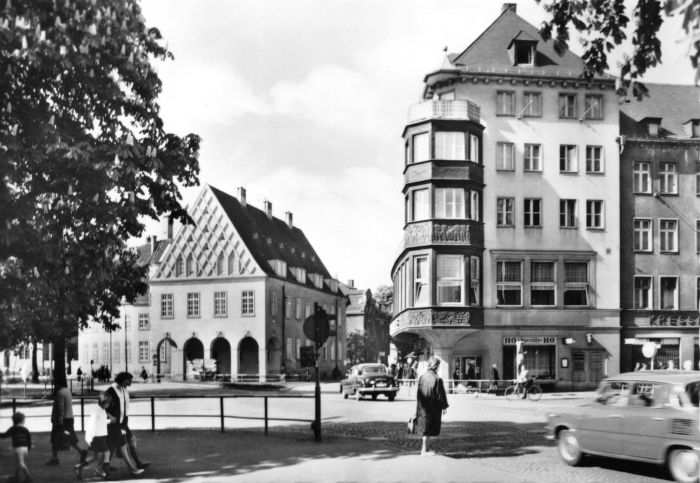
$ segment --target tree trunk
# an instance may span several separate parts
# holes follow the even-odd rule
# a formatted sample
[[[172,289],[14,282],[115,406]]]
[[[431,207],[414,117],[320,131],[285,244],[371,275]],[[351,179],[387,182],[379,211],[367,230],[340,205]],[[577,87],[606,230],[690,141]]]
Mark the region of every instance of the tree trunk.
[[[66,378],[65,349],[65,339],[59,338],[53,342],[53,375],[54,379],[60,376]]]
[[[35,338],[32,342],[32,378],[31,382],[36,384],[39,383],[39,376],[37,356],[37,349],[38,343]]]

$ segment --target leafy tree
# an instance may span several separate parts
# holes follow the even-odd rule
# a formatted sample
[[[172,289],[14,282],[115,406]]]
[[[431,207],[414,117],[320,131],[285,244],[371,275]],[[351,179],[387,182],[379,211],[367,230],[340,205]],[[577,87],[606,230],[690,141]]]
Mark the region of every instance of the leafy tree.
[[[141,236],[144,228],[141,217],[157,218],[166,211],[183,220],[188,217],[180,202],[179,186],[198,185],[199,165],[197,159],[200,141],[197,135],[181,137],[165,131],[156,100],[163,86],[150,61],[172,58],[157,28],[147,28],[138,2],[125,0],[0,0],[0,229],[0,330],[4,347],[32,338],[53,343],[55,371],[63,373],[65,342],[94,319],[111,329],[122,299],[129,301],[146,292],[146,267],[138,266],[136,254],[126,246],[125,239]]]
[[[351,365],[366,362],[372,362],[377,360],[379,349],[376,339],[370,336],[366,331],[360,330],[356,330],[349,333],[346,340],[346,353]]]
[[[561,54],[568,47],[570,25],[585,36],[580,39],[585,51],[582,57],[585,63],[584,77],[589,81],[596,75],[601,75],[608,69],[607,54],[627,38],[625,30],[630,20],[624,0],[537,0],[551,16],[550,21],[544,22],[539,34],[545,41],[554,38],[554,49]],[[635,19],[631,38],[632,44],[632,55],[624,54],[623,61],[618,64],[619,74],[616,87],[620,94],[625,94],[631,86],[633,96],[640,100],[648,91],[639,81],[648,70],[661,62],[661,41],[657,36],[665,16],[679,15],[683,17],[682,27],[686,36],[682,41],[684,49],[688,48],[688,54],[691,64],[695,69],[695,84],[700,80],[700,0],[666,0],[663,5],[657,0],[638,0],[630,15]]]
[[[376,301],[379,309],[382,313],[390,318],[393,316],[393,306],[394,290],[393,285],[380,285],[376,290],[373,295],[373,297]]]

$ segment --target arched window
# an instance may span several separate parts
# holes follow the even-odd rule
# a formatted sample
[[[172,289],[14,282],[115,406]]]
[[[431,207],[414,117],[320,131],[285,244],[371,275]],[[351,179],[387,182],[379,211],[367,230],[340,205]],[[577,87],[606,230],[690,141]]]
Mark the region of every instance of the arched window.
[[[236,264],[237,259],[234,253],[231,253],[228,258],[228,274],[230,275],[234,275],[236,274],[236,270],[237,262]]]
[[[193,276],[194,274],[194,261],[192,255],[189,255],[187,259],[186,266],[186,272],[187,276]]]
[[[217,260],[217,275],[221,275],[224,274],[224,255],[220,254]]]
[[[183,276],[184,272],[184,262],[182,256],[180,256],[177,258],[175,270],[176,268],[176,276],[178,277]]]

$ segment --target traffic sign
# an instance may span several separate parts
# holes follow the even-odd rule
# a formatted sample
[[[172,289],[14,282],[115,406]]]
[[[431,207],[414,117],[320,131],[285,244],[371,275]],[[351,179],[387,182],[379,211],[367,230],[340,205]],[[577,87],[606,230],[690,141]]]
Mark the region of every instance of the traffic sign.
[[[300,357],[301,367],[315,367],[315,352],[313,346],[301,346],[300,349]]]
[[[330,326],[325,311],[318,309],[315,313],[306,318],[303,325],[303,331],[307,338],[316,342],[319,346],[324,344],[330,334]]]

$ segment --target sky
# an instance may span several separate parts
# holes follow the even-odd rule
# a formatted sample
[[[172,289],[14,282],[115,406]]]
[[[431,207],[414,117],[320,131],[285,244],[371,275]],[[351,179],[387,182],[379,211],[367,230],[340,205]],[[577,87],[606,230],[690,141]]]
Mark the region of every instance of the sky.
[[[238,186],[246,187],[248,203],[262,209],[264,199],[273,203],[273,215],[283,220],[287,211],[292,212],[295,226],[302,229],[332,276],[343,282],[353,279],[356,287],[373,289],[391,283],[391,267],[403,234],[403,142],[401,136],[409,106],[420,101],[424,75],[441,63],[446,45],[449,52],[461,52],[500,15],[502,2],[490,0],[441,0],[142,0],[141,4],[148,26],[159,28],[176,60],[154,63],[164,87],[159,102],[166,130],[183,136],[194,132],[202,138],[200,157],[200,186],[182,190],[184,204],[192,204],[205,183],[236,196]],[[644,76],[647,82],[692,84],[694,76],[684,50],[676,43],[682,33],[678,19],[668,19],[662,28],[663,64]],[[512,1],[519,15],[538,27],[547,15],[534,0]],[[147,234],[158,234],[158,223],[147,221]],[[615,60],[623,55],[619,48],[609,63],[615,75]],[[578,42],[569,42],[575,53]]]

